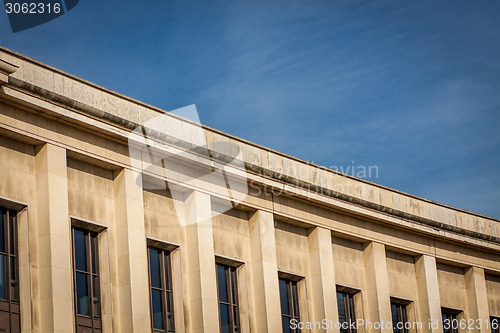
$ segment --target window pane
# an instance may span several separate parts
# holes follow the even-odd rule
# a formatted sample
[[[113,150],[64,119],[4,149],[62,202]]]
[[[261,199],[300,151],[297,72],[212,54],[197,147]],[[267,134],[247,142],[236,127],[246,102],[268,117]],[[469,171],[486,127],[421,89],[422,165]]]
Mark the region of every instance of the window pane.
[[[298,297],[297,285],[295,282],[293,285],[292,283],[292,287],[293,305],[293,313],[294,317],[298,317],[299,316]]]
[[[152,290],[152,302],[153,322],[153,326],[155,329],[159,329],[163,330],[164,328],[163,315],[163,309],[162,292],[159,290]]]
[[[87,271],[86,251],[85,240],[85,233],[82,231],[78,230],[74,230],[74,236],[75,258],[75,265],[77,270],[83,271]]]
[[[238,294],[237,281],[236,271],[235,268],[231,268],[231,278],[232,284],[231,289],[232,287],[232,300],[233,304],[237,304],[237,298]]]
[[[166,290],[170,290],[171,283],[170,279],[169,270],[170,265],[170,261],[168,253],[165,253],[164,256],[165,280],[165,286]]]
[[[99,289],[99,280],[97,276],[93,276],[93,305],[94,317],[100,318],[99,317],[101,316],[100,312],[100,308]]]
[[[91,236],[91,258],[92,272],[94,273],[98,273],[97,264],[97,260],[96,256],[97,252],[97,238],[94,234],[94,236]]]
[[[10,283],[11,285],[11,300],[14,301],[19,301],[19,291],[17,277],[17,258],[13,257],[11,257],[11,269],[10,267],[11,279]]]
[[[279,282],[280,297],[281,305],[281,313],[284,314],[290,314],[289,307],[288,297],[287,282],[284,280],[280,279]]]
[[[392,303],[391,306],[391,310],[393,326],[393,332],[395,333],[399,333],[398,322],[399,322],[398,313],[398,307],[396,304]]]
[[[17,245],[16,228],[16,224],[14,223],[14,219],[11,214],[9,219],[10,231],[10,249],[11,253],[9,254],[15,255],[17,251],[16,250]]]
[[[4,212],[0,210],[0,252],[5,252],[4,233],[5,228],[4,221]]]
[[[152,287],[161,288],[160,268],[159,257],[159,251],[156,250],[151,248],[149,249],[150,269],[150,273],[151,285]]]
[[[491,332],[494,333],[498,333],[500,331],[499,328],[500,323],[500,319],[495,317],[491,317],[490,319],[491,323]]]
[[[341,323],[346,322],[347,318],[346,317],[346,311],[344,299],[344,294],[337,292],[337,301],[338,305],[339,321]]]
[[[5,288],[6,284],[5,281],[7,280],[6,273],[6,256],[4,255],[0,255],[0,299],[6,299]]]
[[[229,306],[224,304],[220,303],[220,319],[221,329],[221,333],[230,333],[229,316]]]
[[[237,306],[233,306],[233,321],[234,326],[239,326],[239,311]]]
[[[282,323],[283,333],[289,333],[291,332],[290,323],[290,318],[283,316],[282,317]]]
[[[88,283],[87,274],[77,272],[76,275],[77,300],[77,310],[78,314],[85,315],[90,315],[89,306]]]
[[[226,271],[225,266],[219,265],[217,265],[217,278],[218,286],[219,300],[222,302],[228,302],[227,288],[226,275]]]

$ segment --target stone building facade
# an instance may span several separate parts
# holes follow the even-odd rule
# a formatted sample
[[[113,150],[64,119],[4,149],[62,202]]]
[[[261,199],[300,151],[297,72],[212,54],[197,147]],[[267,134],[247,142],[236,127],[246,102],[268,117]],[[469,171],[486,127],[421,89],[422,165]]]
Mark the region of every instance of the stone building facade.
[[[500,220],[423,199],[300,160],[196,123],[80,79],[5,48],[0,48],[0,332],[299,332],[378,333],[499,332],[494,323],[500,315]],[[443,327],[445,322],[456,323],[458,327]]]

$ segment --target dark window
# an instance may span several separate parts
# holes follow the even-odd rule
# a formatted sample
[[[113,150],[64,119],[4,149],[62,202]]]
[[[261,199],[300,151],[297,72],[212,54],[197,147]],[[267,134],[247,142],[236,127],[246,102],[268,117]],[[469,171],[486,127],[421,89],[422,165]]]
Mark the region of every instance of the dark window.
[[[443,309],[442,312],[443,332],[446,333],[458,333],[459,322],[456,316],[460,313],[459,312],[447,310]]]
[[[102,332],[101,310],[100,293],[98,243],[97,233],[82,229],[76,228],[72,228],[73,256],[74,288],[76,320],[76,332]]]
[[[282,319],[282,323],[283,333],[300,332],[299,328],[291,329],[291,320],[295,319],[297,323],[300,322],[299,313],[298,295],[297,286],[297,282],[286,279],[279,279],[279,286],[281,307]]]
[[[238,292],[236,272],[236,268],[228,265],[216,264],[217,273],[218,295],[219,306],[220,328],[220,333],[233,333],[240,332]]]
[[[9,210],[0,207],[0,332],[16,333],[20,331],[20,317],[19,294],[19,273],[18,250],[18,244],[17,225],[16,212]]]
[[[393,328],[393,332],[396,333],[408,333],[408,329],[405,326],[407,322],[407,306],[403,304],[395,303],[391,303],[391,309]]]
[[[174,332],[173,298],[172,291],[170,252],[165,250],[151,247],[148,247],[150,286],[151,312],[152,327],[154,332]]]
[[[337,291],[337,298],[339,318],[339,322],[341,325],[340,333],[356,333],[355,321],[356,323],[355,315],[354,298],[354,294],[345,292]]]
[[[500,333],[500,318],[491,316],[493,317],[490,317],[491,333]]]

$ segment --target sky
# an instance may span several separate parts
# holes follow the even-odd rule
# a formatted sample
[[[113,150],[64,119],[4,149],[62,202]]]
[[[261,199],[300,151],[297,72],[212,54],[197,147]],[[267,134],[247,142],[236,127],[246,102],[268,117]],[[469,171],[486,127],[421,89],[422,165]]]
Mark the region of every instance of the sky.
[[[81,0],[74,9],[53,21],[25,31],[12,33],[6,14],[0,11],[0,44],[16,51],[105,87],[166,110],[173,110],[195,103],[203,124],[311,162],[351,173],[370,167],[379,171],[365,176],[367,180],[418,196],[500,219],[500,28],[500,1],[331,1],[260,0],[202,1],[177,0],[119,1]]]

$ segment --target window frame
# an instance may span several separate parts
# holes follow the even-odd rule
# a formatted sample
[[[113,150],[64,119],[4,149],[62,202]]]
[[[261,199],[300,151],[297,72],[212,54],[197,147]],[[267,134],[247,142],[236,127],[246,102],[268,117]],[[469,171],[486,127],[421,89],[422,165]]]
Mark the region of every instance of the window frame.
[[[462,313],[462,312],[463,311],[446,308],[442,308],[441,311],[441,317],[443,328],[443,333],[458,333],[460,332],[459,328],[459,324],[457,328],[450,327],[450,329],[446,330],[444,326],[444,321],[445,319],[449,319],[451,323],[455,318],[458,322],[459,320],[458,316]]]
[[[20,333],[20,312],[19,257],[18,221],[18,212],[4,207],[0,207],[0,213],[2,220],[2,227],[4,251],[0,251],[0,256],[4,256],[4,273],[2,277],[4,284],[4,290],[5,298],[0,298],[0,312],[7,313],[9,318],[10,332],[19,331]],[[17,294],[17,298],[12,296]],[[14,270],[12,269],[14,265]]]
[[[152,332],[175,333],[175,319],[173,298],[171,253],[172,251],[155,246],[147,245],[148,269],[148,279],[150,303],[151,325]],[[154,327],[153,306],[153,290],[159,290],[162,296],[162,320],[164,324],[164,329],[159,329]],[[160,277],[160,287],[153,287],[152,283],[150,250],[154,250],[158,252],[159,269]],[[167,304],[170,304],[171,313],[170,311],[172,327],[169,327],[169,313]]]
[[[75,323],[76,332],[80,331],[80,327],[90,329],[94,332],[102,332],[102,304],[99,265],[99,251],[98,232],[76,226],[72,226],[71,230],[72,250],[72,254],[73,286]],[[89,298],[88,307],[90,315],[78,314],[77,273],[85,274],[87,278],[87,294]],[[84,236],[85,252],[85,259],[87,267],[87,271],[77,269],[75,245],[75,231],[83,232]],[[99,307],[99,312],[97,317],[95,313],[95,298]],[[96,292],[97,297],[94,296],[94,292]],[[95,262],[92,261],[95,257]]]
[[[239,312],[240,308],[239,303],[238,287],[237,276],[237,267],[230,265],[220,263],[216,263],[217,294],[218,303],[219,323],[219,329],[222,333],[222,328],[221,305],[229,306],[229,329],[231,333],[236,333],[241,332],[241,324]],[[226,302],[220,300],[219,289],[220,291],[218,271],[218,267],[222,267],[224,270],[226,284],[225,287],[228,301]]]
[[[281,312],[282,330],[284,331],[283,321],[284,317],[288,318],[289,322],[294,319],[300,322],[300,309],[299,304],[298,285],[298,281],[293,280],[288,278],[280,277],[278,283],[282,281],[286,284],[286,294],[288,306],[288,310],[289,314],[283,313],[283,307],[281,303],[281,287],[279,287],[280,297],[280,306]],[[300,328],[293,329],[289,327],[290,332],[295,333],[301,332]]]
[[[348,333],[356,333],[357,331],[356,327],[352,328],[350,323],[356,323],[356,318],[354,298],[356,293],[351,292],[342,290],[336,290],[337,302],[338,303],[339,299],[339,295],[341,295],[344,306],[346,319],[348,326],[345,332]],[[340,331],[342,333],[344,329],[341,328]],[[340,310],[339,313],[339,323],[340,321]],[[336,305],[339,309],[339,304]]]
[[[407,327],[406,329],[406,324],[408,321],[408,304],[406,304],[399,302],[391,301],[391,314],[393,326],[393,332],[396,333],[408,333],[409,331]],[[393,306],[395,306],[397,311],[396,315],[397,319],[397,323],[402,322],[403,324],[403,328],[401,329],[397,328],[397,327],[398,326],[394,325],[393,310]]]

